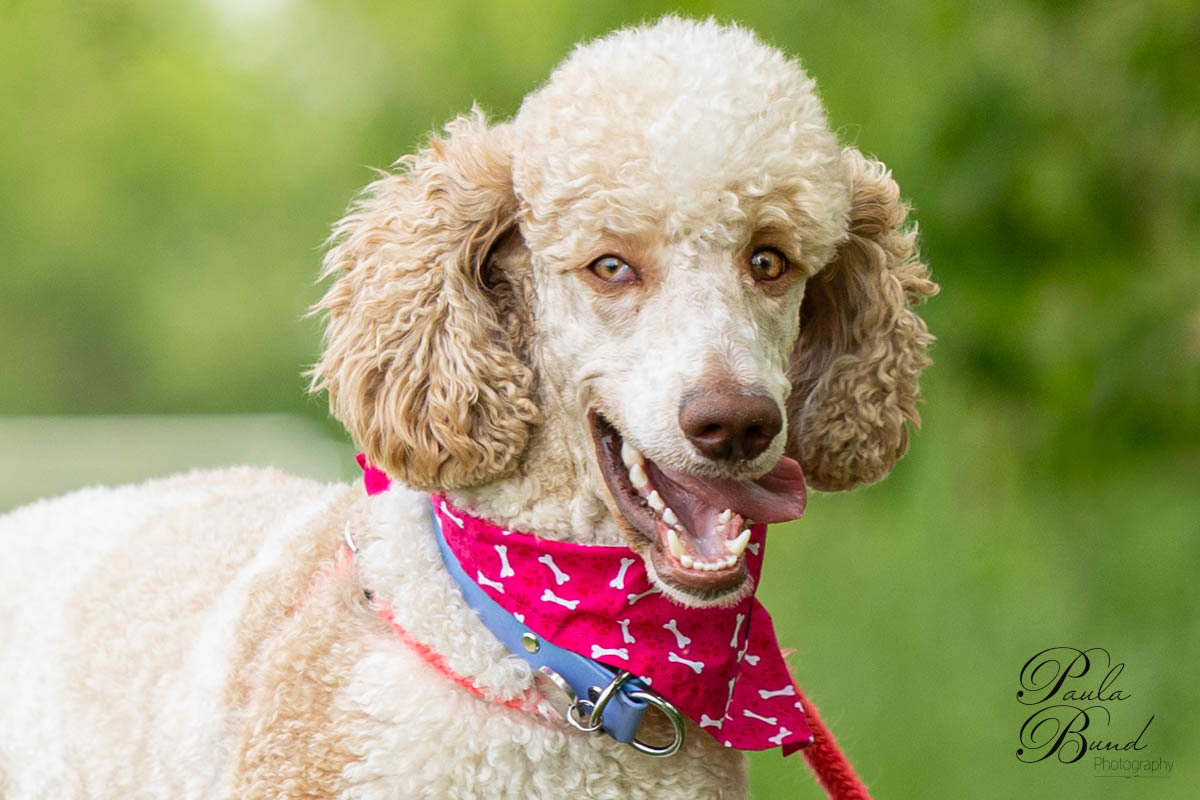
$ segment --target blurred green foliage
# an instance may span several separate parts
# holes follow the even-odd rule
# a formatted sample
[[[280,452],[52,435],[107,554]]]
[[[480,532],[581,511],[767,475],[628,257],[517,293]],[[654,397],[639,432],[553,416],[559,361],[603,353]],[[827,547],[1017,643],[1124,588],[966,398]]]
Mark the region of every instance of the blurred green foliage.
[[[803,641],[801,676],[883,796],[1098,796],[1088,779],[1018,764],[1012,754],[1019,711],[1012,699],[1016,669],[1040,647],[1105,645],[1128,656],[1148,713],[1160,708],[1160,741],[1183,758],[1200,750],[1181,710],[1192,697],[1200,634],[1192,577],[1200,565],[1200,278],[1200,11],[1193,2],[795,2],[389,3],[298,0],[88,0],[7,0],[0,16],[0,237],[6,252],[0,307],[0,414],[293,411],[326,420],[323,400],[305,397],[300,371],[317,356],[320,326],[301,317],[321,291],[314,284],[324,235],[361,185],[475,100],[497,117],[507,117],[576,41],[672,10],[741,21],[805,62],[843,139],[888,162],[914,206],[926,255],[945,291],[924,310],[939,341],[927,383],[926,431],[888,483],[844,498],[819,498],[794,537],[777,536],[783,558],[764,590],[793,640]],[[799,768],[757,759],[754,784],[764,797],[816,796]],[[1155,787],[1154,797],[1188,797],[1186,776]]]

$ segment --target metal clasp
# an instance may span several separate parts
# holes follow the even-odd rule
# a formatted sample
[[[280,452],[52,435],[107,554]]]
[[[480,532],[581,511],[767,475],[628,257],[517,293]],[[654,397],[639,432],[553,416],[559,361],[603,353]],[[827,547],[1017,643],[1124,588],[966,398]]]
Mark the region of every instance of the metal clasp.
[[[570,724],[582,732],[600,732],[604,709],[625,683],[634,678],[631,672],[622,670],[613,679],[594,699],[574,697],[567,709],[565,715]],[[685,731],[682,715],[673,704],[653,692],[634,689],[626,693],[630,699],[643,702],[655,708],[665,715],[672,724],[674,733],[673,740],[665,746],[657,747],[646,743],[636,738],[628,744],[641,753],[656,757],[666,757],[678,752],[684,743]]]

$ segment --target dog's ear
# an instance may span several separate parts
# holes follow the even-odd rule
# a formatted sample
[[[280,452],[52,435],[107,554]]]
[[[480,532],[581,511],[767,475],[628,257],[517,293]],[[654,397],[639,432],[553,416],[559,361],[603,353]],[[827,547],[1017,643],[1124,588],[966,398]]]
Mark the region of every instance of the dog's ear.
[[[820,491],[845,490],[883,478],[908,447],[907,421],[918,427],[919,372],[931,362],[926,354],[933,337],[912,307],[939,290],[915,251],[916,230],[902,228],[909,208],[899,200],[899,188],[884,165],[849,147],[843,155],[852,182],[849,234],[828,266],[808,281],[801,309],[800,333],[788,368],[793,390],[789,398],[789,454],[801,462],[810,483]]]
[[[311,391],[328,390],[331,412],[340,419],[372,462],[415,489],[440,490],[481,485],[513,468],[539,415],[531,398],[534,374],[516,353],[516,344],[527,337],[528,315],[508,277],[492,263],[492,252],[503,243],[524,247],[516,230],[517,201],[512,189],[510,152],[504,127],[490,127],[477,109],[449,123],[446,137],[401,160],[405,172],[376,180],[336,226],[322,275],[338,277],[313,311],[328,313],[323,355],[311,371]]]

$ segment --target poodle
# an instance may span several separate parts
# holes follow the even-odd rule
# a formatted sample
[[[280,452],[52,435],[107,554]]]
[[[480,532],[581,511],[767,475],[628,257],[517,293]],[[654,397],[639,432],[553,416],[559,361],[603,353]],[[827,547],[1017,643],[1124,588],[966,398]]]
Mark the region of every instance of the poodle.
[[[91,489],[21,508],[0,519],[6,556],[0,574],[0,798],[133,797],[739,798],[747,795],[744,754],[723,739],[734,722],[680,711],[714,694],[693,644],[705,622],[728,619],[736,644],[746,632],[766,524],[800,516],[807,486],[835,492],[882,479],[906,450],[931,337],[914,307],[937,290],[918,256],[897,186],[884,165],[838,143],[803,69],[741,27],[669,17],[579,46],[508,122],[492,123],[474,109],[369,187],[336,226],[323,268],[332,283],[314,310],[327,319],[323,351],[310,376],[362,453],[368,491],[246,468],[182,475],[133,487]],[[459,567],[476,589],[457,582],[444,548],[466,516],[499,537],[483,549],[517,560],[525,546],[546,547],[544,605],[574,609],[562,581],[591,554],[628,554],[610,584],[624,592],[626,569],[644,582],[628,603],[651,596],[673,668],[698,682],[672,697],[652,665],[580,696],[553,670],[535,666],[467,604],[491,574],[464,549]],[[608,701],[650,709],[637,739],[599,726]],[[806,756],[832,742],[790,682],[775,694],[809,714]],[[722,669],[747,668],[746,644]],[[543,641],[525,629],[520,642],[532,653]],[[746,708],[747,721],[777,719]]]

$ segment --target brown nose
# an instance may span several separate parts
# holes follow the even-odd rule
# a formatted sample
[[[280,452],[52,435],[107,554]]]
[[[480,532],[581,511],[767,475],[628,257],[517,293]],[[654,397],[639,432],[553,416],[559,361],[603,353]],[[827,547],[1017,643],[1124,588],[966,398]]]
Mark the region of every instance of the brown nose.
[[[714,460],[736,461],[753,459],[766,450],[782,428],[782,416],[774,399],[761,394],[749,394],[711,389],[705,389],[685,395],[680,407],[679,420],[682,431],[702,454]]]

